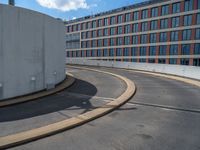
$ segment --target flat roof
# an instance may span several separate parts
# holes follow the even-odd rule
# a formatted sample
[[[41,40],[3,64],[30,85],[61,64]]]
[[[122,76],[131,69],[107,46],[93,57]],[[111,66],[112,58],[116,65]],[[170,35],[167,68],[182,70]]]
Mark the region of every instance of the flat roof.
[[[63,22],[65,23],[65,25],[72,23],[75,23],[76,22],[85,20],[94,18],[96,17],[108,15],[116,13],[125,11],[126,10],[130,10],[136,8],[142,7],[153,4],[160,2],[166,1],[168,0],[149,0],[147,1],[131,5],[126,6],[111,10],[95,14],[96,15],[91,15],[79,18],[72,20],[67,21]]]

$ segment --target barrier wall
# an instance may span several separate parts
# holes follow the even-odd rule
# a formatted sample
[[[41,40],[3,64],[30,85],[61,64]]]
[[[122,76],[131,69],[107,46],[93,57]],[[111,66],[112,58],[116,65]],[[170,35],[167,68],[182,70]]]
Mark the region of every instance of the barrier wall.
[[[65,76],[65,28],[63,22],[46,15],[33,11],[21,8],[11,6],[7,5],[0,5],[0,100],[18,96],[42,90],[48,88],[52,88],[56,84],[64,80]]]
[[[92,66],[103,66],[107,67],[124,68],[133,69],[146,71],[162,73],[169,74],[186,77],[195,79],[200,80],[200,67],[191,66],[175,65],[158,64],[142,63],[127,62],[111,61],[93,60],[81,59],[71,58],[67,58],[66,63],[69,64],[87,65]]]

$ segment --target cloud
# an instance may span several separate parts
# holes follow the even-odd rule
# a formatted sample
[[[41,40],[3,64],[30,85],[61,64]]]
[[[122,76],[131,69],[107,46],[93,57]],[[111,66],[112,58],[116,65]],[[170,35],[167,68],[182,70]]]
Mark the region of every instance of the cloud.
[[[86,0],[36,0],[41,6],[46,7],[52,9],[59,9],[57,10],[65,11],[76,10],[80,8],[84,9],[88,9],[91,7],[87,4]]]

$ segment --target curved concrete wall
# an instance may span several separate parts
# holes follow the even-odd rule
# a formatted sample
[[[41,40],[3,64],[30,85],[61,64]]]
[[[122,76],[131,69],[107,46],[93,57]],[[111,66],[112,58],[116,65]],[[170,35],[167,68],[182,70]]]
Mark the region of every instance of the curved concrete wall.
[[[55,19],[49,16],[36,12],[21,8],[4,5],[0,5],[0,100],[22,95],[38,91],[47,88],[52,87],[56,84],[62,81],[65,77],[65,30],[63,22]]]
[[[97,66],[112,67],[119,68],[123,68],[139,70],[154,72],[169,74],[186,77],[195,79],[200,80],[200,67],[191,66],[177,65],[156,64],[144,63],[125,62],[121,62],[117,61],[113,62],[114,61],[109,61],[91,60],[83,59],[69,58],[66,61],[67,64],[75,64],[84,65]]]

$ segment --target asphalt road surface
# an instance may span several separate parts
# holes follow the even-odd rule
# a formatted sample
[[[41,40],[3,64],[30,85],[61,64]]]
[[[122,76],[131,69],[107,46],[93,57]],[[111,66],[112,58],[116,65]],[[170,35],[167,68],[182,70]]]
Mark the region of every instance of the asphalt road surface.
[[[135,96],[125,105],[105,116],[78,127],[52,136],[29,143],[10,149],[15,150],[36,150],[34,149],[43,150],[200,150],[200,88],[181,82],[169,79],[158,77],[118,69],[98,68],[97,69],[105,70],[125,76],[135,82],[137,89]],[[124,89],[123,83],[114,81],[114,79],[105,79],[106,77],[102,77],[98,73],[98,76],[87,77],[82,80],[87,79],[87,83],[91,85],[94,91],[93,92],[86,90],[82,87],[80,87],[80,94],[102,97],[117,97]],[[79,75],[80,71],[76,69],[68,69],[74,74],[80,77]],[[107,102],[110,99],[98,98],[99,103]],[[79,92],[78,85],[74,85],[72,88],[75,92]],[[104,86],[105,80],[106,80],[106,84]],[[92,99],[89,100],[91,103]]]

